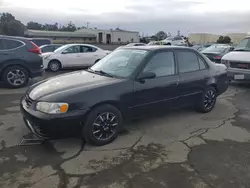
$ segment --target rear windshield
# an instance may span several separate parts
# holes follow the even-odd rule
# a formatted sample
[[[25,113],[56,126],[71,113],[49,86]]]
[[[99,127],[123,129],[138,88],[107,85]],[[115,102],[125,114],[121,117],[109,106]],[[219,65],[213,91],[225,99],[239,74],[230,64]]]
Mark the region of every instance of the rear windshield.
[[[211,46],[207,48],[206,48],[201,52],[203,53],[221,53],[225,51],[228,47],[227,46],[213,45],[215,46]]]

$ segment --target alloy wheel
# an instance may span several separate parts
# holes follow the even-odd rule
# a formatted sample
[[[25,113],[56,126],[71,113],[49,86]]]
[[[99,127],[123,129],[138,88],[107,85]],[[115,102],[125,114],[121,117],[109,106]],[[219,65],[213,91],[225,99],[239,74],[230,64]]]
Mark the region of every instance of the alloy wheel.
[[[117,130],[118,122],[117,118],[113,113],[109,112],[106,112],[99,115],[98,115],[93,124],[92,133],[95,139],[104,141],[107,140],[108,140],[114,136]]]
[[[52,62],[50,65],[50,69],[53,71],[58,71],[60,67],[58,63],[56,62]]]
[[[25,73],[21,70],[17,69],[13,69],[7,73],[7,79],[10,84],[14,86],[19,86],[25,83],[26,79],[27,79]]]
[[[208,90],[205,95],[204,100],[204,107],[209,110],[210,109],[214,106],[216,99],[216,95],[214,91],[212,90]]]

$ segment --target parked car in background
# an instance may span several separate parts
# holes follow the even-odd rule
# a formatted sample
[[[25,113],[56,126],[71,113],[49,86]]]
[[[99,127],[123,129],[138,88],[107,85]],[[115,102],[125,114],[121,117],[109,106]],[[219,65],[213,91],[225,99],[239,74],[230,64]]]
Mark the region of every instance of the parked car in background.
[[[52,40],[47,38],[31,38],[27,39],[29,40],[38,46],[40,46],[45,45],[52,44]]]
[[[174,36],[176,37],[169,37],[161,41],[164,45],[172,45],[183,46],[187,45],[186,42],[186,41],[183,37],[179,36]]]
[[[43,63],[42,58],[40,55],[40,51],[39,47],[32,42],[24,38],[18,37],[0,36],[0,79],[9,87],[13,88],[17,88],[25,86],[29,82],[29,78],[33,78],[42,75],[43,69]]]
[[[198,111],[205,113],[210,112],[215,106],[217,97],[228,89],[226,65],[212,63],[195,50],[191,48],[183,47],[178,47],[138,46],[136,47],[123,47],[114,51],[86,71],[83,70],[51,78],[36,84],[30,87],[25,95],[21,100],[21,111],[24,117],[25,124],[36,135],[44,138],[57,137],[66,130],[77,130],[87,142],[96,145],[104,145],[110,143],[117,137],[119,132],[122,128],[124,121],[130,119],[148,115],[153,111],[157,112],[172,108],[181,107],[188,105],[195,106]]]
[[[151,41],[146,45],[160,45],[161,44],[160,41]]]
[[[49,69],[51,71],[55,72],[63,68],[86,67],[87,67],[91,66],[111,52],[106,50],[101,49],[98,47],[93,45],[83,44],[69,44],[60,47],[53,52],[50,52],[42,54],[45,69]]]
[[[250,36],[242,40],[236,48],[231,52],[222,57],[222,58],[221,62],[227,66],[228,68],[228,76],[233,80],[250,80]]]
[[[130,43],[126,45],[127,47],[132,46],[145,46],[147,44],[143,43]]]
[[[53,52],[58,48],[62,46],[61,44],[47,44],[49,45],[44,45],[40,46],[41,52],[42,53]]]
[[[216,44],[212,45],[210,47],[206,48],[200,52],[205,55],[212,61],[216,63],[221,63],[221,59],[225,54],[229,53],[229,52],[234,50],[234,47],[230,46],[232,45],[224,44]]]
[[[211,44],[207,44],[203,45],[193,45],[192,48],[193,48],[200,52],[205,49],[211,46]]]

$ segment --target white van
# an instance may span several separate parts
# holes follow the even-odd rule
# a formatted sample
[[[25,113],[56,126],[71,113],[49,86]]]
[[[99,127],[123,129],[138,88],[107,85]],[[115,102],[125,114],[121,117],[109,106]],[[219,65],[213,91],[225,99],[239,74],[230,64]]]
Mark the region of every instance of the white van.
[[[233,80],[250,80],[250,34],[248,37],[244,38],[234,50],[234,51],[231,52],[223,56],[221,60],[221,63],[225,64],[228,68],[228,76]]]

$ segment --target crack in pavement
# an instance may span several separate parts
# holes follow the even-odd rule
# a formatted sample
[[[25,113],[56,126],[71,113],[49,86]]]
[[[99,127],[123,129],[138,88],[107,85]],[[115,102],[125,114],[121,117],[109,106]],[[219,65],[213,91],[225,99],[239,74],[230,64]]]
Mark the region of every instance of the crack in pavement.
[[[54,170],[56,170],[58,174],[60,180],[58,186],[58,188],[66,188],[69,183],[69,176],[64,170],[61,166],[63,163],[75,158],[79,156],[84,149],[85,144],[85,140],[83,138],[82,141],[81,146],[78,152],[74,155],[66,159],[64,159],[58,164],[54,166],[52,166]]]
[[[213,187],[211,183],[206,180],[201,174],[193,165],[189,163],[190,159],[190,154],[193,150],[192,147],[189,146],[185,141],[181,141],[181,143],[182,143],[188,148],[189,148],[190,151],[189,152],[187,158],[187,162],[188,164],[194,171],[203,182],[208,186],[212,188]]]

